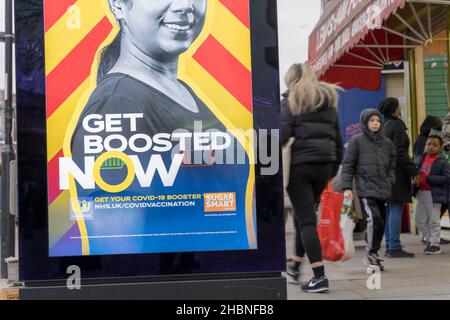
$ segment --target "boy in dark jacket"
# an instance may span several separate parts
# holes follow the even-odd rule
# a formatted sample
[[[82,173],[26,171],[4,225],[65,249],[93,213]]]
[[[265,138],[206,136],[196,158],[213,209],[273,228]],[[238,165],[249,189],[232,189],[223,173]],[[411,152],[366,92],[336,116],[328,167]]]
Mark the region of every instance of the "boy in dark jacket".
[[[416,163],[420,168],[420,175],[415,180],[413,193],[416,198],[416,201],[414,213],[415,223],[419,230],[422,234],[427,245],[424,251],[425,254],[430,255],[440,254],[440,213],[441,205],[447,203],[448,199],[448,186],[450,182],[450,168],[445,158],[440,155],[443,143],[441,136],[429,136],[426,143],[425,150],[426,153],[420,156],[416,159]]]
[[[416,158],[424,154],[425,150],[425,147],[428,136],[430,135],[432,131],[442,131],[443,126],[443,122],[438,118],[433,116],[427,116],[420,127],[420,135],[418,136],[414,145],[414,154]]]
[[[361,127],[364,133],[354,136],[350,141],[343,161],[342,176],[342,185],[345,197],[353,198],[352,191],[352,184],[354,177],[356,180],[356,185],[360,199],[362,208],[367,221],[367,231],[366,238],[369,252],[366,259],[366,263],[370,266],[376,267],[383,271],[382,260],[378,258],[378,253],[384,233],[386,213],[386,202],[390,199],[393,186],[395,183],[395,149],[392,142],[381,134],[382,123],[380,111],[374,109],[367,109],[362,112],[361,117]]]

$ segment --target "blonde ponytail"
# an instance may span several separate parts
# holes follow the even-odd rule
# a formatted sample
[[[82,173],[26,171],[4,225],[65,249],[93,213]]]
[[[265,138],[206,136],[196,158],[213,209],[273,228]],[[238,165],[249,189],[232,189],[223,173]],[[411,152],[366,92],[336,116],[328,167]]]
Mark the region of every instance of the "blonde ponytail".
[[[329,105],[328,107],[337,107],[338,99],[337,86],[327,83],[319,81],[313,69],[307,64],[293,64],[287,72],[284,79],[286,85],[289,90],[289,94],[288,98],[290,110],[293,115],[297,115],[301,114],[314,112],[318,107],[322,106],[325,100],[326,100]]]

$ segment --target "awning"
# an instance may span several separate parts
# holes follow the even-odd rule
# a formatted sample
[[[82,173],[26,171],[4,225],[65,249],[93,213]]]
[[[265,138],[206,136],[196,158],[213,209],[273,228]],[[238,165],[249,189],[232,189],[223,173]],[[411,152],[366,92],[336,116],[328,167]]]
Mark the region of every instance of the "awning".
[[[379,43],[384,34],[376,34],[374,30],[388,32],[383,29],[383,24],[386,19],[398,9],[405,6],[406,0],[334,0],[328,5],[327,10],[313,31],[309,38],[309,58],[308,62],[312,65],[317,74],[321,76],[345,54],[362,40],[370,33],[374,46]],[[352,57],[366,62],[370,62],[374,67],[383,65],[381,58],[372,51],[376,56],[372,59],[366,59],[367,55],[360,56],[358,53],[350,53]],[[391,33],[390,37],[395,36],[395,33]],[[399,39],[393,39],[395,42]]]
[[[405,58],[405,46],[404,39],[394,34],[391,34],[381,29],[369,31],[365,38],[352,47],[349,51],[345,52],[338,60],[328,67],[324,73],[320,76],[321,80],[332,83],[337,83],[345,89],[356,87],[365,90],[378,90],[381,85],[381,72],[387,65],[399,65]]]
[[[381,71],[387,66],[393,64],[399,64],[404,60],[407,51],[418,46],[425,46],[437,39],[432,36],[448,28],[447,6],[450,6],[450,0],[331,0],[325,13],[320,20],[310,36],[308,61],[322,80],[338,84],[345,88],[351,88],[356,87],[367,90],[379,90],[381,82]]]

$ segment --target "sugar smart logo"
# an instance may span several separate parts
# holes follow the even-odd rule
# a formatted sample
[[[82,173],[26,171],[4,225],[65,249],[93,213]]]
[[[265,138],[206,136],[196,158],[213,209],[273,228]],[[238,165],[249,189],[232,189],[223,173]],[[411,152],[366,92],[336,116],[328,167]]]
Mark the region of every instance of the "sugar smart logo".
[[[204,212],[223,212],[236,211],[236,192],[223,192],[221,193],[204,193]]]

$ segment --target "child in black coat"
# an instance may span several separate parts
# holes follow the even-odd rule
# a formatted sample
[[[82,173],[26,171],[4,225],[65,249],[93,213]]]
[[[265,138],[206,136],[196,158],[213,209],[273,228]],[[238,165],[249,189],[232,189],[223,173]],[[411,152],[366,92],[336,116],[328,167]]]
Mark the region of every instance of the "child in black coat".
[[[416,201],[414,213],[415,223],[419,230],[422,234],[427,245],[423,252],[428,255],[441,254],[440,245],[440,211],[441,205],[447,203],[448,197],[448,186],[450,182],[450,168],[445,158],[440,155],[443,143],[442,138],[436,135],[428,136],[425,148],[425,154],[416,158],[416,163],[420,168],[420,174],[415,180],[413,193],[416,198]]]
[[[353,180],[355,179],[362,209],[367,221],[367,227],[366,238],[368,246],[368,254],[365,260],[366,264],[371,267],[377,267],[381,271],[385,270],[381,260],[378,255],[385,229],[386,209],[386,202],[390,199],[395,181],[395,151],[394,144],[386,137],[382,136],[382,121],[380,112],[375,109],[365,109],[361,114],[361,127],[363,132],[359,135],[353,136],[348,145],[343,162],[341,181],[345,197],[353,198],[352,192]]]

